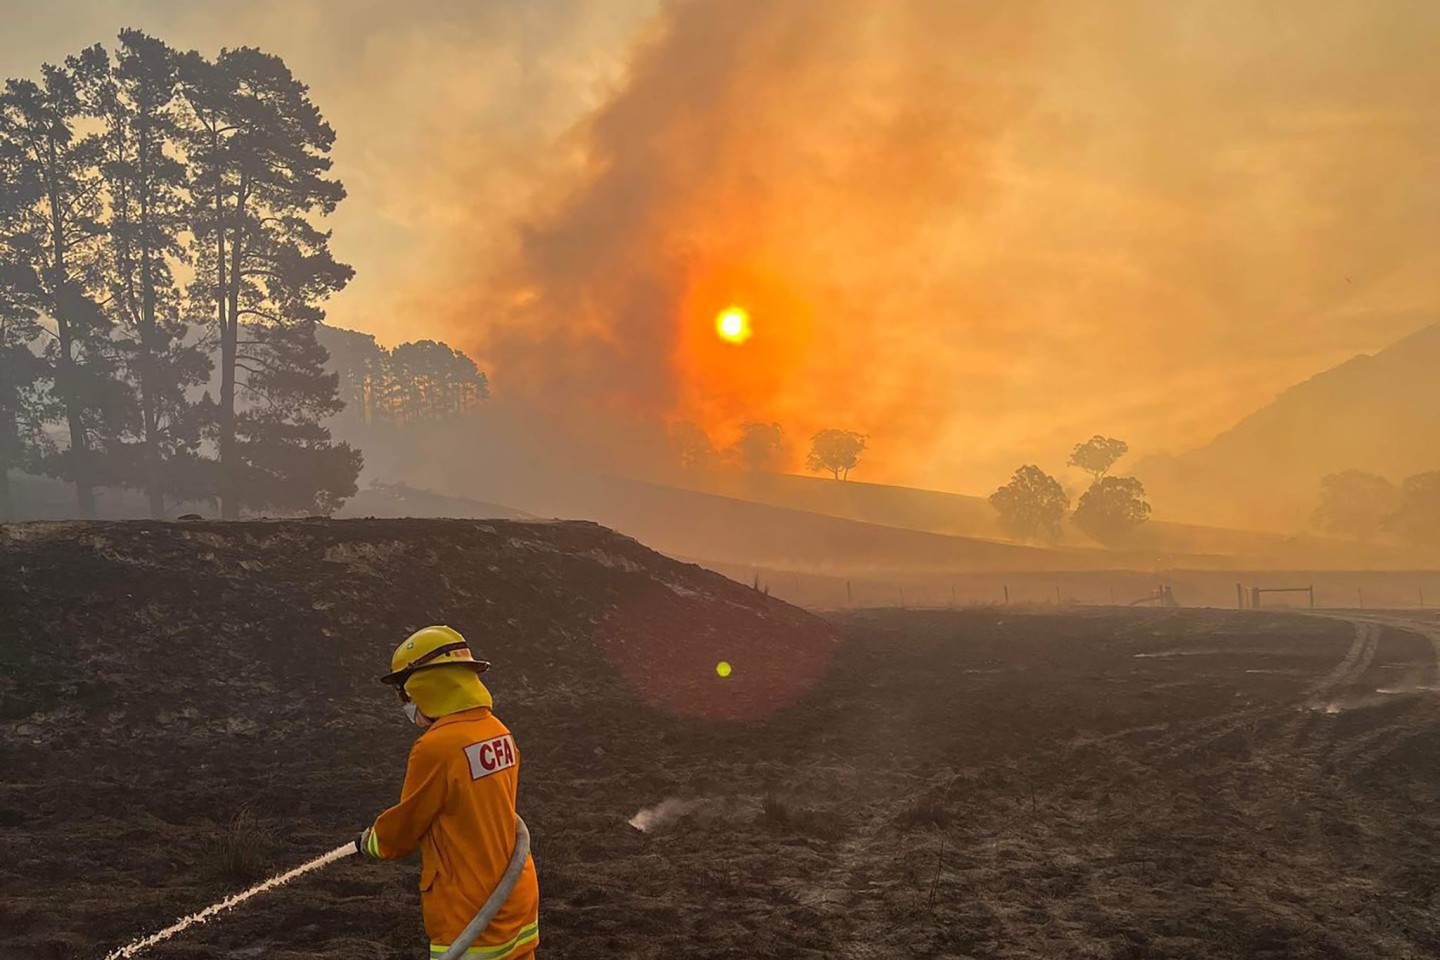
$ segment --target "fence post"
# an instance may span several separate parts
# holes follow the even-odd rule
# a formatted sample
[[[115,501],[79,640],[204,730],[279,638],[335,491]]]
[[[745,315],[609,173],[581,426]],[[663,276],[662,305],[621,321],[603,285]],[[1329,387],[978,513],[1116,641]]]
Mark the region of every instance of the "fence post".
[[[1004,604],[1008,606],[1010,602],[1010,596],[1009,592],[1008,585],[1003,586],[1004,596]]]

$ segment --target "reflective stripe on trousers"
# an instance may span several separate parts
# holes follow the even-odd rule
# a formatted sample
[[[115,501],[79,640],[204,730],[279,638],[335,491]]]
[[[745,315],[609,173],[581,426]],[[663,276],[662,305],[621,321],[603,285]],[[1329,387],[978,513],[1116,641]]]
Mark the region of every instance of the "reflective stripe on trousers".
[[[462,955],[465,960],[503,960],[524,949],[531,947],[538,938],[538,921],[523,927],[513,939],[503,944],[480,947],[471,947]],[[431,943],[430,948],[430,960],[438,960],[450,946]]]

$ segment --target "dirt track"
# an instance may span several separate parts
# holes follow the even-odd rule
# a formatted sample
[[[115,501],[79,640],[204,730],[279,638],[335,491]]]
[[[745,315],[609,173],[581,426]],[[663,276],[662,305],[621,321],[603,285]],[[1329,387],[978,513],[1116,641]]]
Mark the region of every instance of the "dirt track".
[[[409,732],[372,678],[395,638],[419,619],[471,620],[479,649],[497,662],[493,688],[524,753],[523,803],[538,844],[546,957],[1427,957],[1440,950],[1440,784],[1435,625],[1372,612],[1351,620],[1199,611],[875,612],[838,620],[839,645],[815,619],[588,525],[390,523],[70,529],[0,541],[0,825],[0,958],[90,957],[244,885],[219,852],[232,817],[248,808],[263,867],[285,867],[334,845],[394,798]],[[413,867],[347,861],[153,951],[170,958],[418,957]],[[668,799],[675,818],[642,835],[625,821]],[[699,669],[724,656],[737,664],[727,682]]]

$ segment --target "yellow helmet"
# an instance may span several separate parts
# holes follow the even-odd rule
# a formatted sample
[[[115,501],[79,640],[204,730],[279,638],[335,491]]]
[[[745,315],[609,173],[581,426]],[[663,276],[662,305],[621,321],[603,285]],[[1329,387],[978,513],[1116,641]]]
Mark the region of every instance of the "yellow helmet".
[[[383,683],[401,687],[415,671],[436,667],[456,665],[471,668],[478,676],[491,667],[490,661],[475,659],[461,633],[448,626],[436,625],[424,628],[414,633],[396,648],[391,661],[391,672],[380,678]]]

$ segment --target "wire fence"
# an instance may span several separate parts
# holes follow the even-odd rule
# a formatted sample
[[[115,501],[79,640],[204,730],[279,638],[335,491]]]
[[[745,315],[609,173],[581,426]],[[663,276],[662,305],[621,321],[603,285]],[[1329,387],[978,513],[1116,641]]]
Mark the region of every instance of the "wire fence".
[[[1016,607],[1045,608],[1090,607],[1195,607],[1237,609],[1440,609],[1440,571],[1245,572],[1229,571],[1002,573],[965,573],[942,577],[933,573],[869,575],[846,575],[757,567],[719,570],[760,592],[811,609]]]

